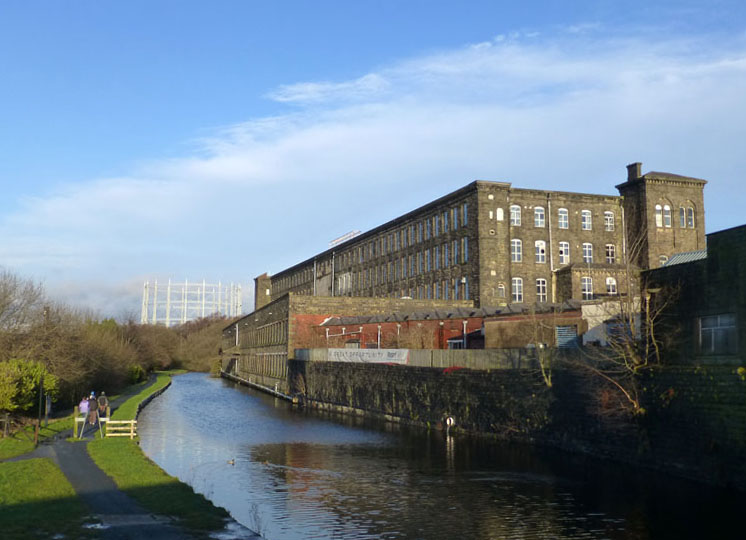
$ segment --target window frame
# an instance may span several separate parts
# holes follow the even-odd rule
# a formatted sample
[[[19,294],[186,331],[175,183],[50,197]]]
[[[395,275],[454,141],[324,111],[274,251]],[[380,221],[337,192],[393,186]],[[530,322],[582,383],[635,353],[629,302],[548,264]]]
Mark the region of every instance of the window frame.
[[[511,301],[514,303],[523,303],[523,279],[520,277],[515,277],[511,279]]]
[[[547,303],[547,280],[544,278],[536,278],[536,301],[540,303]]]
[[[605,231],[610,232],[615,230],[615,215],[613,211],[604,211],[604,225]]]
[[[581,276],[581,300],[593,300],[593,278],[589,276]]]
[[[510,206],[510,226],[521,226],[521,209],[520,205],[514,204]]]
[[[535,263],[540,264],[546,264],[546,242],[543,240],[536,240],[535,243]]]
[[[588,242],[582,244],[583,259],[583,263],[588,264],[593,264],[593,244]]]
[[[546,216],[544,207],[538,206],[534,208],[534,227],[539,228],[545,228],[546,224]]]
[[[581,230],[585,230],[588,231],[592,230],[592,211],[585,209],[581,211]]]
[[[522,239],[513,238],[510,245],[511,259],[511,263],[522,263]]]
[[[567,208],[558,208],[558,229],[569,229],[569,212]]]
[[[570,264],[570,243],[565,241],[559,241],[559,251],[558,249],[559,256],[559,264]],[[566,247],[566,251],[563,252],[563,247]]]

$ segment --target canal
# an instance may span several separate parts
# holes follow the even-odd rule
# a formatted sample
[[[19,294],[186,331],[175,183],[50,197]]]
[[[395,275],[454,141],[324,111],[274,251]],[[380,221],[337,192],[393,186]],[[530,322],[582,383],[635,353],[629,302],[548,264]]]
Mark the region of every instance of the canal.
[[[143,410],[138,423],[142,450],[161,467],[230,512],[236,520],[268,539],[345,539],[414,538],[427,539],[637,539],[730,537],[732,532],[740,531],[746,502],[743,496],[625,467],[583,460],[557,451],[536,449],[467,436],[446,437],[443,432],[418,430],[335,415],[294,410],[286,402],[224,380],[210,378],[200,373],[174,377],[172,386]]]

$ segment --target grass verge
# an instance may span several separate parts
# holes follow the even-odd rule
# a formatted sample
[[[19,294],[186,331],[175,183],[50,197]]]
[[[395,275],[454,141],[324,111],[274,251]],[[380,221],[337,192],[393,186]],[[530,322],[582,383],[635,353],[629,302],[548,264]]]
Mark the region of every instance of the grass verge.
[[[139,393],[130,398],[118,407],[112,414],[112,419],[119,420],[126,420],[135,419],[137,412],[138,405],[145,399],[154,393],[166,386],[170,381],[172,372],[157,372],[157,378],[154,384],[144,389]]]
[[[172,516],[178,518],[183,526],[193,530],[209,531],[223,529],[228,513],[223,509],[215,506],[200,494],[195,493],[190,486],[167,474],[143,454],[136,442],[125,439],[99,439],[89,443],[87,447],[89,453],[97,465],[113,479],[119,488],[153,513]]]
[[[26,428],[6,438],[0,439],[0,460],[3,460],[30,452],[34,449],[34,426],[27,426]],[[42,426],[39,433],[39,441],[41,442],[73,427],[73,415],[67,417],[49,422],[47,427]]]
[[[153,513],[172,516],[180,520],[182,525],[194,531],[210,531],[222,529],[229,514],[223,509],[215,506],[203,496],[194,492],[190,486],[167,474],[143,454],[135,440],[111,439],[96,439],[88,444],[87,449],[95,463],[114,480],[118,487]],[[121,420],[134,419],[139,403],[168,384],[172,372],[159,372],[154,384],[126,401],[112,414],[112,418]]]
[[[55,534],[62,534],[69,538],[91,538],[95,536],[94,532],[81,528],[87,516],[87,508],[78,498],[74,490],[60,470],[50,460],[40,458],[16,462],[0,463],[0,528],[2,539],[52,538]]]

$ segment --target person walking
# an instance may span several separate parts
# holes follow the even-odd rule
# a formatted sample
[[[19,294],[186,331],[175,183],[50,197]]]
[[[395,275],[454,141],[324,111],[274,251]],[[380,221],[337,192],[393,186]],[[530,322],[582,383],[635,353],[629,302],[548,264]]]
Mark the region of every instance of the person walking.
[[[82,415],[86,415],[89,411],[89,406],[88,397],[87,399],[84,395],[78,406],[79,412]]]
[[[90,396],[88,399],[88,419],[90,425],[95,425],[98,417],[98,404],[96,400],[95,393],[91,392]]]
[[[107,416],[107,408],[109,405],[108,397],[107,399],[105,392],[102,391],[100,395],[97,400],[98,404],[98,408],[99,418],[103,417],[106,418]]]

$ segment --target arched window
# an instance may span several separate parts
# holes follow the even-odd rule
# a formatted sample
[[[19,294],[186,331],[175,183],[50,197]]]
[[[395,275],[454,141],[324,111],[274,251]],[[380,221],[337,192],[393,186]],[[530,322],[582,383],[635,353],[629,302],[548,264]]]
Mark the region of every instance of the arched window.
[[[522,278],[513,278],[511,283],[512,287],[512,301],[515,303],[519,303],[523,302],[523,282]]]
[[[569,211],[565,208],[559,208],[558,211],[558,228],[563,229],[569,229]]]
[[[505,286],[504,284],[500,283],[498,286],[497,294],[499,298],[505,298],[506,291]]]
[[[511,262],[522,262],[522,241],[519,239],[511,239]]]
[[[688,207],[687,210],[687,226],[690,228],[695,228],[694,210],[692,207]]]
[[[612,264],[616,264],[615,249],[615,245],[613,244],[606,244],[605,248],[606,254],[606,263]]]
[[[521,226],[521,207],[518,205],[510,205],[510,225],[517,226]]]
[[[582,300],[593,300],[593,289],[592,278],[584,275],[581,279],[581,292]]]
[[[617,293],[617,283],[615,278],[613,277],[607,277],[606,280],[606,291],[608,295],[616,295]]]
[[[669,229],[672,225],[671,207],[668,205],[664,205],[663,210],[663,216],[664,226]]]
[[[590,210],[581,210],[581,230],[592,230],[592,214]]]
[[[535,263],[546,263],[546,242],[541,240],[535,242]]]
[[[680,228],[685,228],[686,226],[686,221],[685,208],[680,206],[679,211],[679,222]]]
[[[663,210],[661,205],[656,203],[655,208],[655,221],[656,227],[663,227]]]
[[[613,211],[604,211],[604,225],[606,231],[614,231],[615,225],[615,217]]]
[[[545,227],[545,211],[543,207],[534,207],[534,223],[535,227],[541,227],[541,228]]]
[[[538,278],[540,279],[536,279],[536,302],[547,302],[547,283],[546,279]]]
[[[559,264],[569,264],[570,260],[570,247],[569,242],[559,242]]]
[[[496,220],[499,221],[503,221],[504,219],[504,213],[503,208],[497,208],[496,213]]]
[[[583,263],[593,263],[593,245],[590,243],[583,243],[582,247],[583,249]]]

